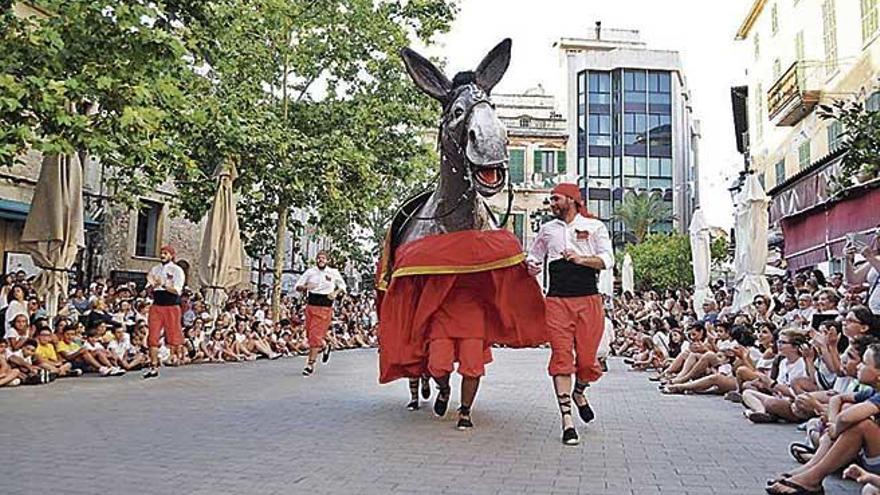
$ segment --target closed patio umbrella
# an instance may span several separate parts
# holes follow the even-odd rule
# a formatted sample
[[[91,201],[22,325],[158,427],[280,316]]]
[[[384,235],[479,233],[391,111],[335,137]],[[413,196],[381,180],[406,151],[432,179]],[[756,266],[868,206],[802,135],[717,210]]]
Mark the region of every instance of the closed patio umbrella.
[[[207,215],[200,252],[199,279],[202,286],[206,288],[206,302],[210,305],[212,315],[216,317],[218,309],[224,304],[227,297],[226,291],[241,283],[243,264],[242,247],[233,188],[233,182],[237,176],[234,164],[227,162],[219,166],[215,174],[218,184],[212,206]]]
[[[36,265],[43,270],[34,281],[36,292],[45,298],[47,312],[50,318],[57,314],[59,298],[66,297],[68,285],[68,272],[75,261],[78,249],[85,246],[82,189],[82,169],[80,156],[73,155],[47,155],[43,157],[41,169],[20,242],[22,249],[32,257]]]
[[[695,209],[689,230],[692,259],[692,266],[694,278],[694,287],[693,306],[698,317],[701,318],[705,315],[702,306],[704,301],[712,296],[709,284],[711,260],[710,241],[710,235],[701,210]]]
[[[750,174],[747,179],[741,192],[736,196],[735,229],[736,240],[735,266],[737,271],[735,281],[735,294],[733,308],[738,310],[750,304],[756,295],[770,295],[770,289],[765,274],[768,252],[767,239],[769,218],[768,207],[769,199],[755,174]]]

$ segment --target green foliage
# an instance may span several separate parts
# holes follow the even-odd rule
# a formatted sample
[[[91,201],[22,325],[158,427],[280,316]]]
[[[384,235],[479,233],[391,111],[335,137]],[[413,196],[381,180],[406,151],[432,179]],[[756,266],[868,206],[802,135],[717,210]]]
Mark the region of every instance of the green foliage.
[[[117,193],[121,199],[130,199],[134,194],[156,186],[173,174],[183,174],[194,166],[176,137],[172,123],[191,103],[185,88],[192,79],[192,72],[185,58],[191,35],[185,27],[204,15],[200,2],[161,2],[76,0],[46,0],[38,3],[49,15],[19,18],[8,3],[0,11],[0,112],[0,165],[11,165],[30,148],[45,153],[81,153],[99,155],[112,173],[110,179],[120,186]]]
[[[862,182],[872,179],[880,175],[880,111],[867,111],[863,103],[857,100],[848,101],[842,100],[836,100],[830,105],[820,105],[818,114],[824,120],[828,121],[837,120],[841,125],[842,131],[840,135],[842,147],[848,150],[843,158],[840,172],[831,178],[832,192],[839,192],[855,184],[854,178],[858,178]]]
[[[632,233],[636,243],[642,242],[649,233],[652,225],[673,220],[671,204],[663,200],[661,193],[656,192],[640,191],[631,191],[626,194],[622,203],[615,209],[613,217],[623,222],[628,232]]]
[[[732,257],[730,250],[730,245],[727,238],[719,236],[712,240],[710,244],[711,262],[714,264],[720,264],[729,261]]]
[[[689,287],[693,285],[693,273],[691,259],[690,239],[687,235],[675,234],[650,234],[641,243],[628,245],[624,251],[632,256],[635,282],[637,290],[658,289]]]

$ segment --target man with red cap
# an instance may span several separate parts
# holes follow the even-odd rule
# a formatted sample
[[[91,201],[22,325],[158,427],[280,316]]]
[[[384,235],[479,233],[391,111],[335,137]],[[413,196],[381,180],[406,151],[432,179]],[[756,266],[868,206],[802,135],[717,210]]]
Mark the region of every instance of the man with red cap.
[[[181,325],[180,295],[182,294],[185,282],[185,275],[183,269],[174,262],[176,254],[175,249],[169,245],[165,245],[160,250],[160,256],[161,264],[154,266],[147,275],[147,285],[153,289],[153,302],[148,313],[148,342],[150,358],[150,366],[143,374],[143,379],[159,377],[159,362],[158,353],[161,336],[164,328],[165,342],[171,351],[171,355],[176,357],[180,355],[181,347],[184,343]]]
[[[551,349],[549,373],[553,378],[558,403],[562,417],[563,444],[576,445],[580,441],[572,419],[572,399],[577,407],[581,418],[586,424],[595,417],[585,395],[585,389],[603,375],[597,356],[598,347],[604,331],[604,317],[603,300],[598,288],[598,275],[601,270],[611,269],[614,264],[612,244],[605,224],[587,212],[577,186],[570,183],[562,183],[553,188],[550,199],[550,207],[555,219],[543,225],[532,245],[527,260],[530,274],[538,275],[546,256],[549,270],[549,287],[546,299],[546,320]],[[576,381],[572,392],[572,374],[576,374]]]

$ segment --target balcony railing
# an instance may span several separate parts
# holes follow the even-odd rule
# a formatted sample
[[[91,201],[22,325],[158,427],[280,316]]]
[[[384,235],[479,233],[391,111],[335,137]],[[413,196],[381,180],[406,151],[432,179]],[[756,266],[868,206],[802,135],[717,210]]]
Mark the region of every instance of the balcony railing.
[[[767,93],[767,106],[770,121],[778,118],[776,125],[781,126],[793,126],[809,114],[819,102],[821,91],[808,88],[818,86],[818,82],[814,85],[813,78],[807,74],[807,68],[803,60],[793,64],[784,72]]]

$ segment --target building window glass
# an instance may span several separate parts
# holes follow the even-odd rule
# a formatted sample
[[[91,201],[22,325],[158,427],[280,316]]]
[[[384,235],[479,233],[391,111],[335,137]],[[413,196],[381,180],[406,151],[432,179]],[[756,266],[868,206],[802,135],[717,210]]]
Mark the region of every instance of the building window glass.
[[[877,30],[878,26],[878,17],[877,6],[878,0],[861,0],[861,26],[863,43],[867,43],[872,37]]]
[[[834,120],[829,123],[827,127],[828,144],[830,152],[836,151],[840,149],[842,145],[842,124],[838,121]]]
[[[779,58],[776,58],[773,63],[773,77],[774,81],[776,81],[780,78],[781,74],[781,62]]]
[[[157,257],[157,250],[159,242],[159,228],[162,211],[162,204],[149,201],[143,201],[138,212],[137,223],[135,251],[135,256],[148,257]]]
[[[805,58],[804,41],[803,31],[799,31],[796,35],[795,40],[795,58],[797,65],[796,72],[796,76],[799,88],[804,88],[804,75],[803,62]]]
[[[754,57],[756,60],[759,59],[760,55],[760,40],[759,33],[755,31],[754,40],[753,38],[754,46]]]
[[[810,165],[811,161],[811,140],[805,140],[799,147],[799,165],[800,169],[805,169]]]
[[[520,117],[519,122],[519,126],[524,128],[528,128],[530,125],[530,121],[531,119],[527,116],[523,116],[525,117]]]
[[[771,12],[771,26],[772,34],[775,35],[777,34],[779,29],[778,12],[778,4],[773,4]]]
[[[866,111],[873,112],[880,110],[880,91],[876,91],[866,100],[865,107]]]
[[[823,33],[825,53],[825,62],[826,74],[830,75],[837,71],[838,65],[837,33],[836,24],[835,0],[824,0],[822,5],[823,25]]]
[[[764,122],[763,106],[764,96],[761,84],[757,84],[755,92],[755,115],[754,119],[755,123],[755,132],[756,142],[761,140],[763,132],[763,120]]]
[[[775,165],[775,170],[776,186],[778,186],[784,182],[786,177],[785,176],[785,160],[781,158]]]

